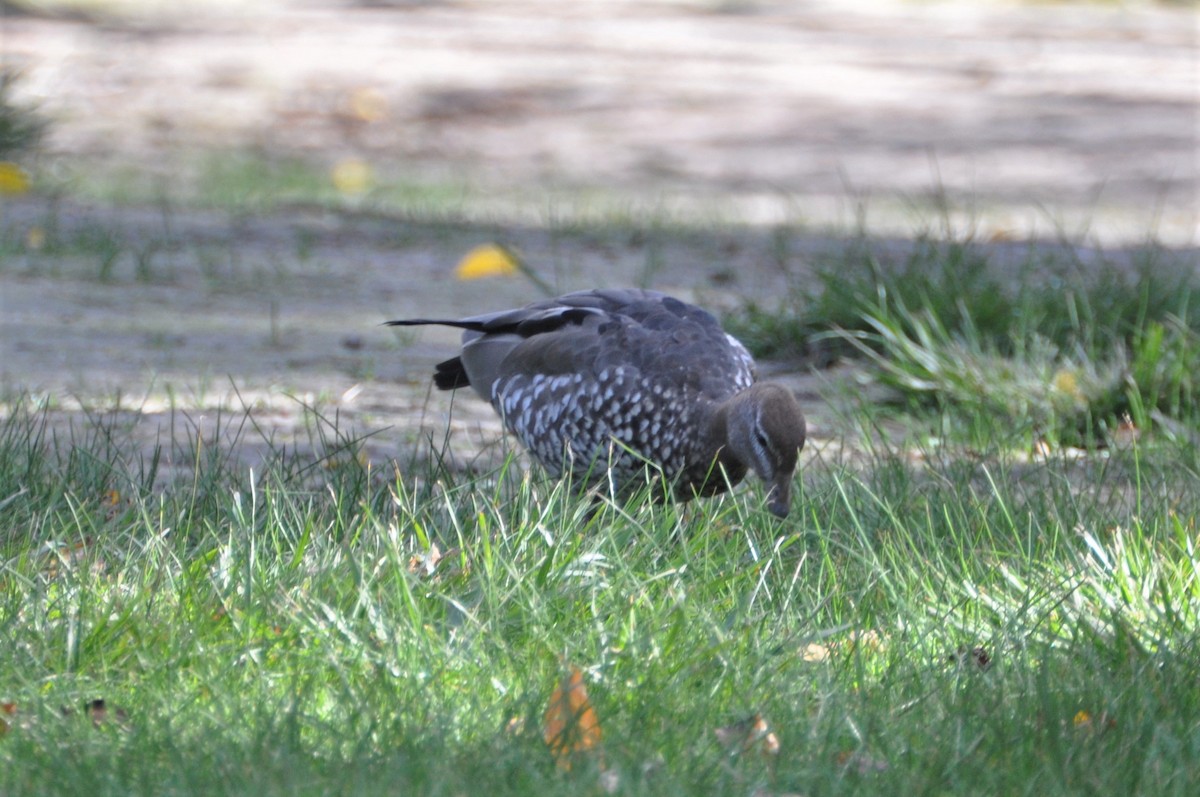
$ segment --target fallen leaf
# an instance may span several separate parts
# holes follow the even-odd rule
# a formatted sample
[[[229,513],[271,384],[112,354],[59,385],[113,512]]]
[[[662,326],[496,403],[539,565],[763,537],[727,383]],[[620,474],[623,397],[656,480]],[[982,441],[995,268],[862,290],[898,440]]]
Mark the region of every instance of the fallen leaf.
[[[12,702],[0,702],[0,714],[10,716],[16,715],[16,704]],[[10,727],[9,722],[0,716],[0,736],[6,735]]]
[[[386,99],[381,91],[373,87],[361,87],[354,90],[350,97],[350,108],[354,117],[361,121],[369,123],[381,120],[385,115],[387,107]]]
[[[105,494],[101,504],[105,511],[105,516],[107,520],[112,520],[119,515],[122,502],[122,497],[119,491],[115,489],[110,489]]]
[[[976,646],[969,649],[964,646],[957,648],[956,652],[949,657],[950,661],[954,662],[961,666],[973,665],[980,670],[985,670],[989,669],[992,663],[991,657],[985,648],[981,646]]]
[[[0,195],[19,195],[27,193],[30,187],[30,179],[24,170],[16,164],[8,161],[0,161]]]
[[[445,561],[452,562],[461,555],[458,548],[449,549],[443,553],[436,542],[431,542],[429,550],[423,553],[415,553],[410,557],[407,568],[409,573],[426,578],[440,577],[446,575],[455,575],[461,572],[460,568],[450,568],[446,573],[439,573],[439,566]]]
[[[46,578],[52,580],[58,578],[63,568],[72,569],[81,563],[86,557],[93,544],[93,538],[85,537],[80,541],[70,545],[66,544],[55,545],[51,543],[49,547],[43,548],[44,572]],[[103,559],[98,559],[93,565],[93,572],[98,573],[103,572],[105,565]]]
[[[779,740],[760,713],[754,715],[726,726],[713,729],[719,743],[729,751],[741,753],[749,752],[757,748],[763,755],[770,756],[778,755],[780,748]]]
[[[1073,716],[1073,723],[1074,727],[1082,731],[1088,731],[1099,733],[1116,728],[1117,724],[1115,719],[1106,712],[1102,711],[1098,716],[1094,716],[1089,712],[1085,710],[1080,710]]]
[[[828,647],[818,643],[813,642],[805,645],[801,650],[801,657],[803,661],[810,662],[822,662],[828,660],[830,656],[830,651]]]
[[[1112,433],[1112,442],[1119,446],[1126,447],[1130,446],[1139,439],[1141,435],[1141,431],[1133,421],[1129,415],[1125,414],[1120,421]]]
[[[851,631],[846,639],[831,643],[830,650],[836,653],[851,653],[860,648],[865,652],[880,652],[886,647],[886,640],[878,631],[871,629],[863,631]]]
[[[581,671],[576,667],[571,667],[570,672],[556,686],[552,693],[544,718],[544,738],[561,770],[571,770],[574,755],[596,749],[601,743],[601,726],[586,692]]]
[[[1061,368],[1053,375],[1051,383],[1054,390],[1059,393],[1067,396],[1077,402],[1084,402],[1086,399],[1079,385],[1078,378],[1074,370],[1066,368]]]
[[[96,699],[89,702],[86,706],[86,712],[94,727],[99,728],[110,722],[121,728],[125,727],[128,719],[127,712],[118,706],[110,709],[104,699]]]
[[[343,159],[336,163],[331,171],[331,180],[338,192],[344,195],[353,196],[363,194],[370,188],[373,181],[373,171],[367,162],[359,158],[352,157]]]
[[[408,563],[408,573],[415,574],[431,575],[443,557],[440,548],[436,542],[431,542],[428,551],[421,553],[416,553],[411,556]]]
[[[490,244],[476,247],[467,253],[455,268],[455,277],[459,280],[465,281],[494,276],[508,276],[517,273],[519,268],[515,258],[503,247],[496,245]]]

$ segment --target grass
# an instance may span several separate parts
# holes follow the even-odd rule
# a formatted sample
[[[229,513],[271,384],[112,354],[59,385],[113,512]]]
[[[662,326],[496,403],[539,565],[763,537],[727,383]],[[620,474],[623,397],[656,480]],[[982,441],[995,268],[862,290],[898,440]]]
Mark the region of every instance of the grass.
[[[971,418],[977,411],[1001,417],[1033,436],[1080,445],[1108,445],[1115,432],[1130,424],[1137,428],[1195,426],[1200,419],[1200,304],[1194,264],[1150,246],[1122,260],[1080,261],[1073,248],[1033,248],[1013,265],[996,264],[998,250],[968,241],[924,238],[900,254],[888,254],[866,239],[817,266],[815,280],[797,279],[790,295],[773,308],[748,303],[728,324],[759,356],[801,354],[822,365],[855,354],[867,359],[875,380],[892,390],[894,399],[905,406]]]
[[[25,155],[37,148],[46,131],[47,123],[35,108],[13,102],[12,98],[14,85],[21,77],[19,73],[7,67],[0,68],[0,160],[7,160],[18,155]]]
[[[439,470],[436,461],[370,465],[330,421],[312,417],[318,458],[272,447],[260,467],[246,468],[236,453],[254,432],[249,419],[227,417],[242,441],[219,447],[197,439],[141,456],[114,419],[96,415],[85,428],[56,432],[45,414],[19,404],[0,428],[0,701],[11,704],[0,746],[0,794],[465,794],[484,784],[495,794],[809,794],[890,793],[1189,794],[1200,773],[1200,581],[1196,553],[1200,476],[1195,448],[1164,440],[1086,460],[1020,461],[871,445],[862,463],[819,462],[806,470],[790,522],[771,519],[755,489],[685,507],[605,503],[598,510],[554,484],[508,471],[467,478]],[[603,752],[582,753],[569,771],[558,768],[542,737],[543,712],[566,664],[581,668],[603,735]],[[758,712],[781,743],[777,756],[723,746],[715,732]],[[1010,429],[991,426],[1001,451]]]
[[[1195,313],[1188,280],[1145,265],[1133,291],[1116,270],[1086,284],[1066,265],[1030,259],[1012,281],[998,279],[985,252],[966,243],[922,241],[894,264],[863,243],[826,268],[821,293],[799,293],[791,311],[747,311],[741,333],[761,348],[790,324],[793,346],[861,353],[917,414],[912,443],[874,435],[895,409],[852,404],[847,427],[866,429],[846,461],[819,458],[805,470],[786,524],[766,514],[758,487],[688,506],[590,502],[512,466],[473,477],[442,469],[439,460],[371,464],[335,423],[310,413],[313,456],[255,439],[254,417],[225,416],[225,432],[145,453],[115,413],[64,430],[28,399],[8,403],[0,434],[0,794],[473,794],[702,794],[1191,794],[1200,772],[1200,567],[1197,555],[1200,473],[1194,428]],[[61,268],[107,284],[169,280],[173,242],[165,212],[163,237],[131,241],[101,229],[47,230],[37,247],[15,237],[2,245],[36,273]],[[542,737],[550,696],[572,666],[582,673],[603,740],[562,768]],[[1142,432],[1069,458],[1053,445],[1025,458],[1032,439],[1108,423],[1128,411]],[[257,207],[235,169],[205,189],[232,207]],[[652,282],[669,232],[650,224],[644,274]],[[247,181],[296,181],[297,196],[313,188],[284,164]],[[732,729],[757,715],[779,750]],[[969,431],[969,445],[926,442],[929,428]],[[1058,273],[1062,292],[1031,289],[1032,271]],[[566,220],[555,229],[564,240],[592,229]],[[305,260],[313,241],[298,239],[295,258]],[[224,278],[219,252],[208,280]]]

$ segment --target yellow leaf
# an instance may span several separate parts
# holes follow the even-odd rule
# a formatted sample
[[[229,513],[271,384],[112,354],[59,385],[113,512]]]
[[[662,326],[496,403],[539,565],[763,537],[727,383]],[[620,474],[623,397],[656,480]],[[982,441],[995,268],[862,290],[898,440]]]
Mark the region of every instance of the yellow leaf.
[[[1079,385],[1075,372],[1066,368],[1058,370],[1053,376],[1052,383],[1054,390],[1060,393],[1068,396],[1073,400],[1079,402],[1084,401],[1085,397]]]
[[[30,187],[30,179],[23,169],[15,163],[0,160],[0,194],[18,195],[26,193]]]
[[[1090,724],[1092,719],[1090,713],[1085,710],[1080,710],[1075,715],[1073,719],[1073,724],[1077,727],[1085,726]]]
[[[573,754],[590,750],[599,746],[601,739],[601,728],[596,714],[588,698],[580,669],[572,667],[567,677],[563,678],[553,691],[544,718],[544,738],[561,769],[570,771]]]
[[[516,262],[512,255],[503,247],[489,244],[476,247],[466,254],[455,269],[455,277],[460,280],[471,280],[493,276],[505,276],[514,274],[519,270]]]
[[[44,229],[38,226],[34,226],[29,229],[26,236],[26,245],[28,249],[36,251],[44,247],[46,240],[46,234]]]
[[[366,192],[371,186],[373,182],[373,172],[369,164],[358,158],[345,158],[336,163],[331,172],[331,179],[336,189],[344,195],[358,195]]]

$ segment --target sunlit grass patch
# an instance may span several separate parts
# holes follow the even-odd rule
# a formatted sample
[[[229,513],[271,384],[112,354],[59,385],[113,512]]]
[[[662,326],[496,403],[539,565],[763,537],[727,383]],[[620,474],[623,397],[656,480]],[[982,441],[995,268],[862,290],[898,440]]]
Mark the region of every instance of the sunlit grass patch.
[[[1146,248],[1124,266],[1101,258],[1092,264],[1063,258],[1065,250],[1030,250],[1023,263],[1001,265],[991,261],[997,252],[969,242],[923,240],[900,258],[877,252],[868,240],[847,250],[841,259],[818,267],[816,285],[799,283],[790,297],[774,309],[750,303],[729,323],[757,352],[768,354],[802,353],[819,363],[846,356],[864,356],[873,376],[907,406],[959,410],[964,417],[992,416],[1026,429],[1030,437],[1079,444],[1110,444],[1123,424],[1140,431],[1157,426],[1173,433],[1176,421],[1193,426],[1197,415],[1196,374],[1200,372],[1200,308],[1193,265],[1164,251]]]
[[[490,791],[684,794],[1022,791],[1079,794],[1102,782],[1122,793],[1183,794],[1198,771],[1196,665],[1200,584],[1195,547],[1200,488],[1194,451],[1164,442],[1086,461],[952,458],[939,448],[917,457],[881,446],[862,469],[816,464],[802,477],[792,522],[778,522],[744,492],[682,506],[575,496],[565,485],[511,470],[473,476],[442,471],[435,459],[390,465],[361,458],[355,440],[316,415],[317,456],[280,449],[251,467],[231,447],[193,440],[145,459],[102,414],[72,438],[55,433],[36,412],[16,411],[0,430],[0,702],[14,706],[0,743],[0,783],[6,792],[309,794],[460,793],[487,781]],[[555,689],[577,668],[593,740],[570,748],[569,768],[546,741]],[[193,461],[167,478],[156,461]],[[252,435],[254,426],[233,415],[227,423]]]

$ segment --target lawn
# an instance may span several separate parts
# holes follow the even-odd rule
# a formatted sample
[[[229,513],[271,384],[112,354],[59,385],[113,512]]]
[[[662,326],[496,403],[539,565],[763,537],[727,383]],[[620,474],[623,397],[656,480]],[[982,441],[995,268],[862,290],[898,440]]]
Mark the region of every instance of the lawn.
[[[1154,422],[1074,448],[984,404],[845,402],[845,438],[806,463],[787,522],[766,513],[758,486],[684,506],[588,499],[506,461],[498,470],[470,476],[441,468],[436,451],[413,461],[371,462],[348,430],[310,406],[326,453],[317,459],[278,445],[262,468],[244,469],[236,448],[255,434],[249,416],[227,415],[232,444],[191,437],[149,456],[126,438],[125,425],[102,413],[66,432],[29,398],[11,403],[0,430],[0,793],[16,795],[619,794],[821,795],[844,794],[1192,794],[1200,777],[1200,464],[1194,434]],[[158,471],[167,454],[193,463],[185,478]]]
[[[1175,51],[1174,19],[1095,37],[1014,22],[930,69],[928,42],[958,36],[938,18],[918,36],[907,17],[864,37],[858,15],[832,14],[827,49],[853,66],[824,122],[786,122],[782,109],[820,113],[823,100],[769,88],[791,65],[793,48],[747,32],[767,80],[741,77],[723,47],[693,46],[690,30],[741,30],[760,14],[692,14],[668,37],[632,17],[651,64],[627,91],[527,90],[526,76],[560,70],[523,42],[510,55],[515,92],[490,85],[400,102],[375,157],[326,161],[244,143],[148,166],[135,127],[109,127],[98,97],[120,84],[104,44],[78,57],[101,76],[74,116],[99,123],[97,162],[34,158],[48,123],[10,94],[17,76],[0,74],[0,193],[36,195],[4,206],[0,233],[5,345],[0,371],[0,795],[607,795],[1195,795],[1200,788],[1200,318],[1195,251],[1146,245],[1107,256],[1094,241],[1025,242],[1010,222],[965,226],[940,189],[901,200],[885,214],[892,240],[869,237],[861,199],[862,236],[807,229],[799,211],[820,212],[828,131],[867,143],[856,174],[894,170],[906,187],[934,144],[873,152],[876,130],[944,129],[953,156],[968,116],[985,135],[979,174],[1031,151],[1029,175],[1008,189],[1023,214],[1041,186],[1110,201],[1077,177],[1102,168],[1122,200],[1094,223],[1185,214],[1170,204],[1186,177],[1146,178],[1186,148],[1186,72],[1142,50]],[[802,397],[817,420],[786,522],[767,513],[758,483],[687,506],[577,492],[530,469],[516,449],[461,467],[464,423],[446,425],[420,447],[412,365],[438,344],[373,326],[399,307],[432,309],[583,282],[673,285],[719,300],[728,327],[781,370],[819,372],[823,395]],[[279,132],[323,133],[327,156],[383,118],[375,75],[344,75],[316,105],[302,82],[291,110],[221,61],[138,103],[159,143],[197,126],[163,108],[231,121],[202,98],[243,89]],[[535,135],[618,182],[610,152],[638,153],[627,188],[567,189],[567,203],[529,176],[553,170],[555,149],[530,149],[530,169],[513,171],[501,196],[420,163],[476,152],[484,165]],[[796,209],[745,224],[714,200],[713,163],[745,161],[743,212],[766,185]],[[448,265],[479,243],[518,252],[522,269],[508,282],[457,284]],[[493,79],[507,36],[486,18],[454,56],[460,72]],[[820,131],[810,159],[754,142],[755,96],[763,119]],[[328,44],[303,46],[369,64],[377,36],[345,38],[341,7]],[[527,125],[469,145],[442,134],[447,118],[486,133],[512,103]],[[897,68],[943,82],[914,84],[919,116],[895,114]],[[1164,116],[1152,133],[1107,127],[1116,106]],[[161,72],[153,41],[181,42],[183,29],[137,34],[136,56]],[[656,135],[615,145],[590,134],[632,121]],[[287,38],[237,28],[237,42],[267,42],[271,61],[288,59]],[[623,49],[567,39],[555,49],[624,59]],[[658,74],[713,75],[676,93],[659,88]],[[946,215],[922,233],[897,231],[909,212]],[[1129,74],[1161,77],[1152,109],[1130,83]],[[283,399],[312,444],[278,432]],[[706,107],[716,114],[710,138],[686,133]],[[1045,41],[1038,58],[1011,57],[1010,42]],[[950,111],[925,117],[927,100],[944,85]],[[679,174],[683,201],[653,200]],[[111,157],[112,144],[129,141],[135,164]],[[720,58],[699,72],[684,67],[698,54]],[[211,397],[226,376],[238,403]],[[390,424],[406,445],[378,442]],[[28,39],[24,53],[60,51]],[[619,77],[616,65],[579,72]]]

